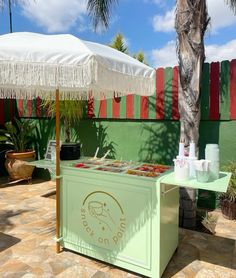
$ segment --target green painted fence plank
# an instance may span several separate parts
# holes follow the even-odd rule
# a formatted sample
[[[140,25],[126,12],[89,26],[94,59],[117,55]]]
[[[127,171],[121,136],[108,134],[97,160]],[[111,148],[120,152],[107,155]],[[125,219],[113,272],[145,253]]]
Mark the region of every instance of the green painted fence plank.
[[[99,112],[100,104],[100,100],[96,100],[95,98],[94,103],[94,114],[95,118],[99,118]]]
[[[113,118],[112,111],[112,103],[113,99],[107,99],[106,102],[106,118],[111,118],[109,119]]]
[[[135,119],[140,119],[140,115],[141,103],[141,97],[138,95],[133,95],[133,112],[134,110],[133,117]]]
[[[5,99],[4,102],[4,112],[5,122],[9,122],[11,120],[10,113],[10,99]]]
[[[32,99],[34,100],[31,100],[32,108],[32,112],[31,117],[36,117],[36,108],[37,102],[36,104],[36,99]]]
[[[168,67],[164,69],[164,119],[172,119],[172,68]]]
[[[229,120],[230,118],[230,62],[228,61],[222,61],[221,64],[220,83],[220,119],[223,120]]]
[[[124,96],[123,95],[120,99],[120,117],[121,119],[125,119],[126,117],[126,97]]]
[[[23,101],[23,112],[22,117],[27,117],[27,101],[25,98]]]
[[[203,68],[201,84],[201,119],[204,120],[208,120],[209,118],[209,98],[210,86],[209,79],[210,81],[209,68],[209,63],[204,63]]]
[[[156,119],[156,94],[153,95],[148,98],[148,118],[151,119]]]
[[[41,103],[39,108],[40,114],[39,116],[42,117],[47,117],[46,112],[46,110],[45,105],[43,100],[41,100]]]

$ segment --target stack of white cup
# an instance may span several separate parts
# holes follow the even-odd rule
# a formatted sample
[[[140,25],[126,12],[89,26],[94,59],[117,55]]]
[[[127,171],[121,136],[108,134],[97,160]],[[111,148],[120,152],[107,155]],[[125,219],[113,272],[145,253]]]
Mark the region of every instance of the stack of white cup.
[[[195,166],[194,163],[197,159],[196,154],[196,147],[194,142],[191,142],[189,148],[189,156],[185,156],[184,145],[183,141],[182,143],[181,141],[179,144],[179,153],[177,157],[177,159],[174,159],[175,167],[175,173],[176,179],[181,180],[194,179],[196,176]]]
[[[174,165],[175,163],[174,169],[175,175],[175,179],[179,181],[184,181],[189,179],[189,165],[187,160],[185,156],[184,144],[185,143],[181,142],[179,144],[179,151],[178,155],[176,159],[174,159]]]
[[[189,175],[190,179],[195,178],[196,176],[196,174],[194,162],[195,161],[197,160],[196,154],[195,143],[193,142],[190,143],[189,151],[189,155],[188,159],[189,165]]]
[[[220,166],[219,159],[219,148],[218,144],[207,144],[205,150],[205,159],[211,161],[209,169],[210,171],[210,180],[215,180],[219,178],[219,164]]]

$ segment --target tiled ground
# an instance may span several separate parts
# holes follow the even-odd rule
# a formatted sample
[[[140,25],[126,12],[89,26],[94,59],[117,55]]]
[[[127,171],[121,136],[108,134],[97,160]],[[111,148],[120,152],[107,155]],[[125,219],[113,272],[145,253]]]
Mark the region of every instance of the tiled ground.
[[[47,182],[35,180],[31,186],[26,183],[13,184],[9,186],[4,185],[4,181],[0,180],[0,277],[15,278],[21,277],[28,278],[34,277],[87,278],[112,278],[141,277],[113,267],[112,267],[68,251],[64,251],[59,254],[55,253],[55,243],[53,239],[55,232],[55,199],[42,197],[45,194],[54,190],[56,185],[52,182]],[[236,222],[227,220],[223,218],[220,212],[214,212],[219,217],[218,219],[215,236],[188,230],[180,229],[180,242],[178,250],[173,257],[163,275],[164,278],[176,277],[181,278],[190,278],[194,277],[199,278],[236,278]]]

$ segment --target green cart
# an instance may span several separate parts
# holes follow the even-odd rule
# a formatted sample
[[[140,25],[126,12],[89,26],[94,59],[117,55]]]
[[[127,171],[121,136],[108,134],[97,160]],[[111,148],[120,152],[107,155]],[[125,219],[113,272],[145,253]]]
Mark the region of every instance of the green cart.
[[[226,173],[221,173],[220,182],[200,184],[195,181],[180,183],[175,181],[172,169],[164,169],[159,165],[162,170],[158,173],[153,171],[148,172],[144,165],[152,165],[137,163],[121,163],[109,160],[98,162],[87,159],[77,161],[61,162],[60,222],[60,236],[59,240],[62,247],[146,276],[154,278],[160,277],[178,246],[178,222],[179,200],[179,186],[185,186],[220,191],[226,191],[230,176]],[[53,169],[54,165],[47,161],[33,162],[38,167]]]

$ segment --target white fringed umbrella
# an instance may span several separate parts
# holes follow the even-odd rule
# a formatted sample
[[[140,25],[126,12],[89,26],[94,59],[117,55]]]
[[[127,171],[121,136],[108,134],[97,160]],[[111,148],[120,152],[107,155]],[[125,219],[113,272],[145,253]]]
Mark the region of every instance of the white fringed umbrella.
[[[110,47],[96,43],[81,40],[71,35],[44,35],[33,33],[14,33],[0,36],[0,97],[33,98],[38,96],[45,99],[55,99],[55,88],[60,89],[60,99],[86,99],[90,90],[95,98],[112,98],[115,94],[119,96],[134,93],[140,95],[150,95],[154,93],[155,89],[155,71],[151,68],[131,57]]]
[[[56,167],[57,212],[57,230],[56,235],[58,240],[60,236],[60,168],[59,153],[60,155],[59,99],[86,99],[93,97],[99,99],[125,95],[132,93],[147,96],[152,95],[155,91],[155,70],[131,57],[110,47],[95,43],[81,40],[71,35],[66,34],[62,35],[45,35],[33,33],[13,33],[0,36],[0,98],[23,98],[32,99],[36,97],[47,99],[56,100]],[[59,243],[57,245],[57,253],[60,249]]]

